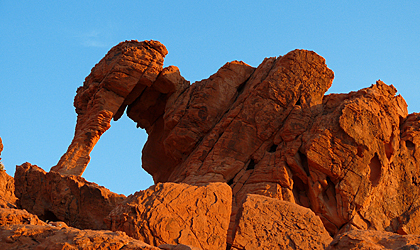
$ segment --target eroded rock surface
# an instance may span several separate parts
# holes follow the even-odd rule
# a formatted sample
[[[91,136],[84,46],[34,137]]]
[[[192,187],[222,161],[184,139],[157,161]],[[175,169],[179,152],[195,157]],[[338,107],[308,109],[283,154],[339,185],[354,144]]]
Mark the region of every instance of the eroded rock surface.
[[[0,171],[0,208],[15,208],[16,206],[16,201],[17,199],[14,193],[15,189],[14,181],[13,177],[9,176],[6,172],[7,171]]]
[[[346,94],[334,94],[323,96],[333,81],[333,72],[327,67],[323,58],[313,52],[302,50],[295,50],[282,57],[267,59],[256,69],[239,62],[228,63],[210,78],[193,84],[178,96],[174,102],[167,104],[162,120],[158,120],[150,131],[148,140],[143,150],[143,168],[153,175],[155,181],[166,182],[180,182],[197,185],[213,182],[224,182],[229,184],[233,191],[233,208],[231,226],[232,232],[235,214],[247,194],[259,194],[295,203],[310,208],[321,218],[329,232],[334,235],[341,229],[359,228],[411,233],[418,233],[414,221],[418,220],[417,206],[419,166],[417,152],[417,139],[413,139],[419,130],[417,115],[408,116],[407,106],[403,98],[396,94],[396,89],[380,81],[368,88]]]
[[[109,128],[112,117],[116,120],[120,118],[127,106],[144,114],[138,115],[139,126],[146,128],[155,122],[156,115],[163,110],[160,100],[165,100],[179,88],[178,82],[174,83],[170,80],[181,80],[185,84],[176,67],[171,67],[167,69],[160,75],[163,69],[163,59],[167,53],[165,46],[156,41],[127,41],[119,44],[111,49],[103,59],[94,67],[82,86],[78,88],[74,103],[78,115],[74,137],[67,151],[61,158],[57,165],[50,169],[64,175],[82,175],[90,159],[90,153],[102,134]],[[140,99],[143,105],[137,105]],[[155,81],[159,82],[154,86]]]
[[[105,188],[94,183],[87,182],[84,178],[77,176],[63,176],[55,172],[51,172],[47,173],[37,166],[26,163],[20,166],[17,166],[15,174],[16,190],[16,195],[19,199],[18,203],[19,207],[25,209],[29,212],[34,214],[44,221],[62,221],[70,226],[82,229],[108,229],[103,219],[119,204],[127,197],[114,193]]]
[[[357,229],[397,232],[401,234],[420,234],[420,201],[419,197],[420,173],[420,114],[408,114],[407,105],[394,87],[379,81],[367,88],[346,94],[325,94],[332,84],[334,74],[326,65],[324,58],[311,51],[295,50],[275,58],[267,58],[256,68],[239,61],[229,62],[207,79],[189,85],[174,66],[163,68],[163,58],[167,52],[162,44],[152,41],[141,42],[129,41],[117,45],[97,64],[78,91],[74,102],[78,118],[74,139],[67,152],[53,170],[65,175],[81,175],[89,160],[89,154],[102,133],[108,129],[111,118],[118,119],[126,109],[129,117],[146,130],[149,136],[142,153],[142,167],[153,176],[155,183],[170,182],[201,186],[216,182],[227,183],[232,189],[232,210],[227,240],[230,245],[235,241],[236,219],[239,210],[248,194],[257,194],[292,203],[311,209],[321,220],[331,235]],[[123,228],[127,233],[151,243],[173,244],[146,230],[138,230],[148,216],[138,204],[151,202],[145,192],[134,199],[136,206],[127,201],[121,208],[126,213],[115,212],[110,218],[113,229]]]
[[[332,240],[319,217],[314,214],[311,210],[290,202],[264,196],[251,194],[247,196],[238,215],[238,225],[236,229],[234,241],[231,249],[288,249],[295,250],[300,249],[304,250],[309,249],[318,249],[323,250]]]
[[[231,210],[231,200],[232,196],[230,187],[223,183],[211,183],[205,186],[198,187],[185,184],[165,183],[161,184],[159,183],[144,191],[137,192],[133,195],[131,195],[120,205],[111,212],[107,220],[112,231],[124,231],[130,236],[155,246],[171,244],[173,245],[180,244],[188,245],[202,249],[226,249],[226,240]]]
[[[11,225],[27,224],[32,225],[46,225],[46,223],[42,221],[35,215],[29,213],[25,210],[20,209],[8,208],[0,208],[0,226]]]
[[[159,250],[159,248],[151,246],[138,240],[133,239],[122,232],[114,232],[102,230],[81,230],[69,227],[57,227],[49,225],[44,226],[40,225],[12,225],[0,227],[0,248],[5,250],[10,249],[31,250],[36,249],[63,250],[73,249],[106,250],[113,250],[128,249],[137,250],[141,249],[150,250]]]
[[[352,249],[365,250],[383,250],[387,249],[404,250],[416,250],[420,249],[420,235],[401,235],[393,233],[380,231],[368,230],[351,230],[351,231],[338,235],[326,250],[348,250]]]

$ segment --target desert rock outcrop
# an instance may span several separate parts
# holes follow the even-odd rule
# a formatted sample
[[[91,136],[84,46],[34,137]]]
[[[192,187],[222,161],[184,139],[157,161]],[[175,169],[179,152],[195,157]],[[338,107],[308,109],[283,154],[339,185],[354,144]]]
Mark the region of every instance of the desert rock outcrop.
[[[155,122],[155,116],[161,108],[160,99],[165,99],[180,87],[166,79],[176,79],[179,74],[176,67],[167,68],[162,74],[156,86],[152,86],[163,69],[163,59],[167,53],[165,46],[156,41],[126,41],[112,48],[102,60],[94,67],[82,86],[78,88],[74,103],[78,117],[74,137],[67,151],[61,158],[57,165],[50,169],[64,175],[82,175],[90,159],[90,153],[102,134],[109,128],[112,117],[116,120],[123,114],[127,106],[129,110],[134,109],[145,114],[139,117],[139,126],[146,128]],[[139,100],[143,103],[140,107],[136,104]]]
[[[236,212],[247,194],[259,194],[296,203],[312,209],[322,220],[328,231],[334,236],[341,229],[362,228],[395,232],[403,230],[407,233],[419,233],[412,222],[418,220],[416,200],[420,191],[416,180],[419,175],[416,146],[418,142],[412,138],[418,132],[417,115],[408,116],[407,105],[402,97],[396,94],[396,89],[380,81],[368,88],[346,94],[336,94],[324,95],[333,81],[333,72],[325,65],[325,60],[314,52],[302,50],[295,50],[281,57],[266,59],[255,69],[241,62],[229,62],[208,79],[192,84],[171,102],[167,103],[164,114],[148,132],[149,138],[143,150],[143,168],[153,175],[155,182],[174,182],[201,185],[212,182],[226,182],[232,187],[233,193],[231,233]]]
[[[205,186],[191,186],[186,184],[164,183],[159,183],[146,190],[138,192],[130,196],[120,205],[115,208],[110,214],[107,220],[110,225],[110,229],[114,231],[124,231],[130,236],[155,246],[170,244],[174,245],[179,244],[189,245],[201,249],[226,249],[226,240],[231,211],[231,200],[232,196],[230,187],[223,183],[211,183]]]
[[[419,173],[416,157],[416,141],[410,137],[417,133],[416,126],[411,125],[406,128],[405,122],[416,123],[415,115],[406,120],[408,114],[405,100],[396,93],[396,89],[380,81],[368,88],[347,94],[324,95],[332,83],[333,73],[326,65],[324,59],[313,52],[301,50],[295,50],[282,57],[267,59],[256,69],[239,62],[228,63],[208,79],[192,84],[172,103],[168,103],[162,121],[157,121],[143,150],[143,168],[154,176],[155,181],[181,182],[196,185],[214,182],[226,182],[233,188],[233,204],[231,226],[232,233],[235,214],[247,194],[259,194],[295,203],[311,209],[321,218],[328,231],[334,236],[341,229],[357,228],[383,230],[394,232],[404,230],[408,233],[419,233],[412,222],[418,220],[416,202],[419,192],[416,180]],[[233,235],[229,234],[230,243]]]
[[[231,249],[293,249],[318,249],[323,250],[333,240],[324,227],[320,218],[309,209],[287,201],[282,201],[277,199],[259,195],[252,194],[247,196],[242,206],[238,215],[239,219],[236,229],[234,241]]]
[[[26,163],[17,167],[15,174],[16,191],[15,192],[18,199],[18,206],[36,215],[45,221],[62,221],[70,226],[82,229],[108,229],[103,219],[119,204],[126,198],[124,195],[115,194],[107,189],[94,183],[87,182],[84,178],[72,175],[63,176],[55,172],[51,172],[47,173],[36,165]]]
[[[334,75],[320,55],[306,50],[294,50],[283,56],[267,58],[256,68],[239,61],[227,63],[207,79],[191,84],[182,77],[176,66],[163,67],[163,60],[168,51],[161,43],[154,41],[126,41],[114,47],[94,68],[77,92],[74,103],[78,115],[74,138],[67,151],[49,173],[29,164],[17,167],[14,185],[0,186],[0,195],[5,197],[13,188],[19,201],[14,204],[12,194],[2,206],[23,208],[45,220],[59,220],[78,228],[123,230],[130,236],[156,247],[160,245],[165,249],[195,248],[208,249],[232,249],[294,247],[323,249],[334,236],[330,249],[366,243],[376,250],[387,247],[409,249],[410,244],[416,244],[420,229],[420,113],[408,114],[407,105],[394,87],[379,80],[369,87],[346,94],[325,94],[332,84]],[[111,119],[118,120],[125,111],[129,117],[149,134],[142,155],[142,167],[153,176],[156,185],[126,198],[80,178],[88,163],[91,151],[100,137],[110,126]],[[0,228],[12,236],[19,227],[8,225]],[[10,176],[1,175],[6,183],[14,183]],[[25,225],[28,229],[46,225]],[[365,232],[368,239],[359,240]]]

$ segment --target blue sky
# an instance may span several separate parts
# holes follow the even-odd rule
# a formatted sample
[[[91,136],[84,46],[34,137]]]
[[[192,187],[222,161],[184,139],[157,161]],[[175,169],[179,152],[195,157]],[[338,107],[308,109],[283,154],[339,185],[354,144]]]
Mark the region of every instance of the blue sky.
[[[3,140],[4,148],[2,159],[8,173],[13,176],[15,167],[27,161],[48,170],[56,164],[72,140],[76,118],[73,101],[77,87],[81,85],[93,66],[115,45],[124,40],[160,40],[169,50],[164,66],[177,65],[186,79],[192,82],[207,78],[228,61],[240,60],[257,67],[265,57],[283,55],[296,48],[313,50],[325,58],[329,67],[335,72],[335,79],[329,93],[339,93],[352,91],[369,86],[379,79],[394,85],[409,104],[409,112],[420,112],[420,102],[418,97],[420,90],[420,1],[130,1],[38,1],[0,0],[0,77],[1,81],[0,98],[0,136]],[[136,128],[135,123],[125,116],[111,126],[101,138],[91,155],[91,161],[82,177],[104,186],[115,192],[128,195],[153,184],[152,178],[141,169],[141,150],[147,137],[144,131]]]

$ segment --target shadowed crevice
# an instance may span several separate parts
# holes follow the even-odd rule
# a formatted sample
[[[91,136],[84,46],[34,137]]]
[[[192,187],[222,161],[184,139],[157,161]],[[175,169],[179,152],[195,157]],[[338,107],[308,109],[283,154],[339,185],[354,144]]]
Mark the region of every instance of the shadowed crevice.
[[[369,179],[372,184],[372,186],[377,186],[379,183],[381,176],[382,172],[381,165],[381,163],[379,158],[376,152],[374,156],[371,160],[369,164],[370,170],[370,174]]]

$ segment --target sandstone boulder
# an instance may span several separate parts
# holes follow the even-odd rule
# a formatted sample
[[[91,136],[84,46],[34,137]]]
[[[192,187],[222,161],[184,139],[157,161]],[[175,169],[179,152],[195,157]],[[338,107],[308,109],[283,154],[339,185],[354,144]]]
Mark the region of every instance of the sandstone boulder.
[[[130,196],[120,205],[115,208],[110,214],[107,220],[112,231],[124,231],[130,236],[155,246],[168,244],[173,245],[181,244],[188,245],[202,249],[226,249],[226,240],[231,210],[231,190],[228,185],[221,183],[212,183],[205,186],[198,187],[185,184],[165,183],[159,183],[146,190],[138,192]]]
[[[18,206],[38,216],[43,220],[56,221],[62,221],[70,226],[82,229],[108,229],[103,219],[119,204],[126,198],[124,195],[115,194],[107,189],[94,183],[88,182],[80,176],[64,176],[54,172],[47,173],[43,170],[35,165],[26,163],[20,166],[17,166],[15,174],[16,189],[15,192],[19,200]]]
[[[234,241],[231,249],[306,249],[324,249],[333,240],[324,227],[322,221],[309,209],[290,202],[280,200],[259,195],[252,195],[248,195],[238,214],[238,219]]]
[[[140,249],[149,250],[159,250],[159,248],[151,246],[143,242],[131,238],[122,232],[115,232],[99,230],[83,230],[67,227],[57,227],[49,225],[12,225],[0,227],[0,249],[13,249],[28,250],[37,249],[60,250],[76,249],[85,250],[121,250],[119,249],[136,250]]]
[[[352,249],[365,250],[383,250],[387,249],[404,250],[415,250],[420,249],[420,235],[400,235],[393,233],[380,231],[366,230],[352,230],[343,234],[337,235],[328,247],[327,250],[348,250]]]

